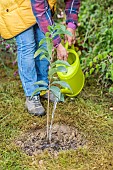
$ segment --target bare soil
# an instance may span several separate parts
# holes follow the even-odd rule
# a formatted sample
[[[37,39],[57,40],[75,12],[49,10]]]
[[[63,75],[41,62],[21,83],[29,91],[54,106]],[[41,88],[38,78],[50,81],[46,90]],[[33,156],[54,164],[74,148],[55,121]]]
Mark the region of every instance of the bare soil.
[[[63,125],[54,124],[53,126],[52,133],[52,138],[51,143],[47,141],[46,132],[46,128],[42,129],[36,129],[32,131],[34,132],[28,132],[20,137],[20,138],[16,140],[16,145],[18,145],[26,154],[30,155],[30,156],[39,154],[45,151],[48,151],[53,154],[57,154],[60,151],[67,150],[71,150],[69,149],[75,150],[79,147],[83,147],[86,143],[86,142],[82,137],[78,131],[73,127],[66,125],[61,124]]]

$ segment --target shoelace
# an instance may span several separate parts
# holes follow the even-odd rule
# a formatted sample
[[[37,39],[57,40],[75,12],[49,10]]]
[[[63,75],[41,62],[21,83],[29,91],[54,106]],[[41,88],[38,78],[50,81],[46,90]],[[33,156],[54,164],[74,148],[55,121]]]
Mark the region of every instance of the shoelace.
[[[32,99],[35,106],[36,107],[37,107],[41,106],[40,97],[38,96],[34,96]]]

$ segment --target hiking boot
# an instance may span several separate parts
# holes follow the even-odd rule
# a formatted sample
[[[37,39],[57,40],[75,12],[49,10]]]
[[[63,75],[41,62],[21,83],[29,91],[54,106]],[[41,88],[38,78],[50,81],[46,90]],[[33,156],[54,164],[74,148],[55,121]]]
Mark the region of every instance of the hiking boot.
[[[26,100],[25,105],[28,110],[28,112],[36,116],[42,116],[46,114],[45,111],[45,110],[42,105],[40,101],[40,96],[39,95],[37,96],[29,97],[31,96],[27,97],[26,96]]]
[[[54,94],[50,91],[50,101],[54,103],[56,100],[56,98]],[[45,93],[42,97],[41,95],[42,98],[47,99],[48,99],[48,93]]]

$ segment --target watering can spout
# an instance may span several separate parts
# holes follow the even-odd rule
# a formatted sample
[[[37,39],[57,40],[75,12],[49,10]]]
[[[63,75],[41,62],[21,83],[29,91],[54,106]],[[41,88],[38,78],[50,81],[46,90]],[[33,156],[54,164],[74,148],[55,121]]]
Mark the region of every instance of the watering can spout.
[[[61,89],[61,93],[66,94],[72,94],[72,90],[71,92],[68,88],[63,88],[65,89]]]

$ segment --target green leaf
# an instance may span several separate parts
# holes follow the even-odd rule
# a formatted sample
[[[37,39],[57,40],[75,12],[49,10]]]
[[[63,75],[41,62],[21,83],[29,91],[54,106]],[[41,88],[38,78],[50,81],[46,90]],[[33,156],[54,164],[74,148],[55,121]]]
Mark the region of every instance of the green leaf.
[[[111,70],[111,79],[113,82],[113,70]]]
[[[35,52],[34,57],[35,58],[40,54],[42,53],[47,54],[48,54],[47,50],[43,47],[41,47]]]
[[[32,97],[39,92],[47,90],[47,87],[40,87],[36,89],[33,93],[31,97]]]
[[[34,57],[35,59],[42,51],[43,50],[39,49],[35,52]]]
[[[54,30],[60,29],[60,25],[58,24],[57,24],[54,26]]]
[[[91,68],[90,71],[90,75],[94,72],[94,68]]]
[[[46,38],[44,38],[39,42],[39,46],[43,45],[46,41]]]
[[[71,87],[68,85],[70,84],[68,84],[64,81],[55,81],[50,84],[54,85],[52,84],[58,84],[65,88],[67,88],[71,90],[72,91]]]
[[[45,36],[48,37],[50,37],[50,33],[48,32],[46,32]]]
[[[52,43],[52,39],[50,37],[46,37],[46,42],[49,41]]]
[[[44,59],[44,58],[48,60],[50,63],[50,58],[44,55],[41,55],[40,58],[40,60]]]
[[[103,57],[102,54],[98,54],[97,58],[100,60],[102,60]]]
[[[58,35],[65,34],[71,36],[72,36],[72,33],[71,32],[67,30],[64,31],[60,29],[58,30],[53,34],[52,38],[53,38]]]
[[[49,24],[48,28],[49,32],[53,32],[54,26],[55,25],[50,26]]]
[[[52,91],[53,94],[59,99],[60,99],[61,94],[60,90],[61,89],[56,86],[51,86],[49,90]]]
[[[33,84],[35,85],[35,84],[39,85],[43,85],[48,86],[48,85],[45,81],[41,80],[42,81],[39,81]]]
[[[107,80],[109,76],[109,73],[106,73],[105,77],[106,77]]]
[[[62,24],[59,25],[61,29],[65,32],[66,30],[66,26]]]
[[[89,76],[89,73],[87,71],[85,74],[86,78],[90,77]]]
[[[70,31],[66,30],[65,33],[67,35],[72,36],[72,33]]]
[[[42,51],[42,53],[47,54],[48,54],[48,52],[46,48],[42,46],[38,49],[41,49]]]
[[[102,62],[102,72],[104,72],[106,67],[106,63]]]
[[[92,61],[89,63],[90,69],[93,65],[93,62]]]
[[[54,26],[54,30],[62,30],[65,34],[66,28],[66,26],[62,24],[57,24]]]
[[[50,68],[48,73],[51,78],[56,72],[57,74],[57,68]]]
[[[47,48],[48,52],[50,58],[52,58],[52,51],[53,45],[50,38],[46,40],[47,44]]]
[[[61,72],[66,73],[67,72],[67,68],[66,70],[65,66],[58,66],[57,68],[57,72]]]
[[[101,66],[99,64],[96,64],[96,69],[97,69]]]
[[[72,36],[72,33],[70,31],[66,30],[66,26],[65,26],[61,24],[56,24],[55,28],[54,26],[55,33],[53,35],[54,38],[56,35],[65,34]]]
[[[55,32],[52,37],[53,38],[58,35],[62,34],[66,34],[61,30],[59,30]]]
[[[113,91],[113,87],[110,87],[109,89],[109,93],[112,93]]]
[[[51,78],[55,73],[59,72],[63,72],[66,73],[67,71],[67,69],[63,66],[59,66],[55,68],[50,68],[48,73]]]
[[[61,93],[59,101],[64,102],[64,94]]]
[[[67,61],[62,60],[58,60],[51,64],[51,67],[53,67],[57,65],[58,64],[67,66],[71,66],[70,65]]]

